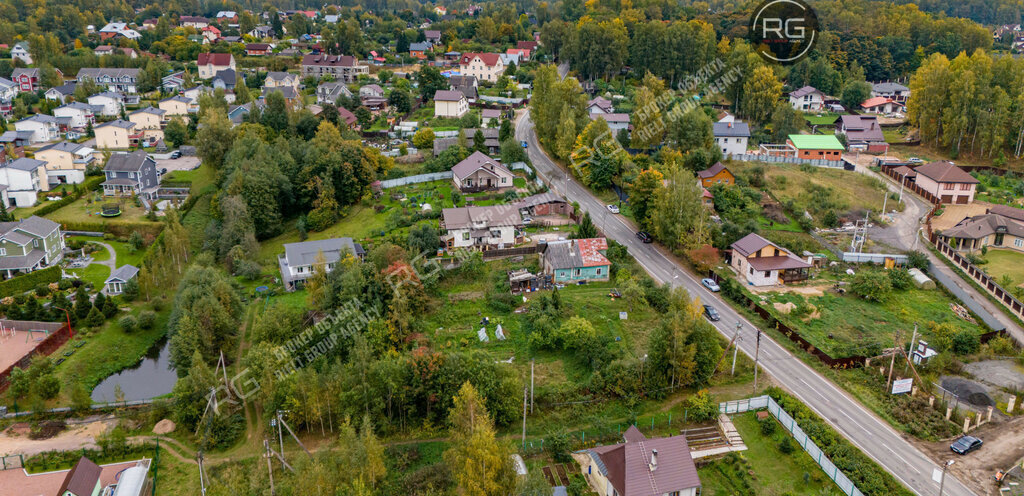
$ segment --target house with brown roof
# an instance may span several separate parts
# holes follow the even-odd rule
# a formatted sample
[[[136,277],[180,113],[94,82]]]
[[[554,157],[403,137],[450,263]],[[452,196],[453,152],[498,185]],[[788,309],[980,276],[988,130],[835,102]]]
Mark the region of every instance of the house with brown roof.
[[[83,455],[65,477],[57,494],[60,496],[98,496],[102,490],[100,479],[102,469]]]
[[[514,174],[503,165],[479,151],[478,150],[452,168],[454,186],[464,192],[475,192],[489,190],[500,190],[513,187]]]
[[[1024,252],[1024,210],[1004,205],[996,205],[989,209],[984,214],[966,218],[960,221],[956,226],[937,233],[945,242],[955,249],[967,252],[974,252],[986,247],[990,250],[1001,248]]]
[[[434,96],[434,113],[435,117],[448,117],[457,118],[462,116],[469,111],[469,103],[465,96],[462,92],[455,90],[437,90]]]
[[[721,162],[717,162],[708,168],[697,173],[698,178],[702,187],[709,188],[715,184],[731,185],[735,184],[735,177]]]
[[[840,126],[835,132],[844,134],[847,139],[847,146],[850,151],[861,151],[871,153],[885,153],[890,149],[875,115],[842,115]]]
[[[789,251],[752,232],[731,245],[732,253],[731,267],[753,286],[768,286],[806,280],[809,275],[809,269],[812,265]]]
[[[789,98],[789,102],[792,107],[797,110],[808,111],[819,111],[824,109],[824,93],[817,89],[811,86],[805,86],[790,93]]]
[[[633,425],[623,435],[623,443],[595,447],[574,452],[572,456],[580,466],[582,474],[592,489],[602,496],[614,495],[619,496],[698,496],[702,486],[685,437],[681,435],[659,438],[647,438]]]
[[[524,224],[518,209],[511,205],[494,205],[492,206],[473,206],[454,208],[446,208],[442,210],[441,228],[447,230],[442,239],[447,249],[462,248],[471,248],[484,250],[513,247],[518,239],[517,230],[523,228]]]
[[[939,199],[942,204],[968,204],[973,202],[976,187],[979,181],[969,174],[952,163],[947,161],[937,161],[915,167],[916,177],[915,182],[917,186]]]
[[[197,58],[198,74],[200,79],[211,79],[220,71],[228,69],[235,70],[235,61],[232,54],[228,53],[200,53]]]

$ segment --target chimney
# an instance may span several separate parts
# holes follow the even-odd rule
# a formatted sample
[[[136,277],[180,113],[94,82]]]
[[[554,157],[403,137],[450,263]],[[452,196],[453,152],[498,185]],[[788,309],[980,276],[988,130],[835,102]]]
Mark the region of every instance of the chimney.
[[[658,453],[656,449],[652,449],[651,454],[650,469],[653,473],[657,468],[657,459]]]
[[[732,122],[728,122],[727,125],[727,127],[731,129],[733,127],[733,123]]]

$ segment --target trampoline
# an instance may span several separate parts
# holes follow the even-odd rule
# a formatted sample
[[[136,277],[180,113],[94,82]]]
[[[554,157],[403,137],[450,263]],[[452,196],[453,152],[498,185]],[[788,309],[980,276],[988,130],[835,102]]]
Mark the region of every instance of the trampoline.
[[[104,217],[116,217],[121,215],[121,209],[119,204],[113,203],[102,204],[100,215]]]

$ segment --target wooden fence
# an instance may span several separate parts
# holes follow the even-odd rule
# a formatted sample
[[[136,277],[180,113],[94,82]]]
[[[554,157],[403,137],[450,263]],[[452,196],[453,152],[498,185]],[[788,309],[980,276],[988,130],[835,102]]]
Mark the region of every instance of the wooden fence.
[[[537,252],[537,246],[531,246],[527,247],[500,249],[483,250],[482,255],[485,260],[491,260],[504,257],[533,254]]]
[[[10,386],[9,377],[15,367],[26,369],[30,364],[32,358],[37,355],[50,355],[71,338],[72,329],[65,323],[61,323],[26,321],[3,321],[6,327],[18,330],[37,329],[49,330],[58,325],[57,331],[52,331],[42,342],[16,362],[0,373],[0,394]]]
[[[880,166],[882,172],[893,179],[898,183],[902,182],[905,188],[917,194],[934,205],[940,204],[941,200],[934,195],[918,186],[912,178],[902,176],[895,172],[895,168],[902,165],[907,165],[902,163],[895,164],[891,163],[881,163]]]

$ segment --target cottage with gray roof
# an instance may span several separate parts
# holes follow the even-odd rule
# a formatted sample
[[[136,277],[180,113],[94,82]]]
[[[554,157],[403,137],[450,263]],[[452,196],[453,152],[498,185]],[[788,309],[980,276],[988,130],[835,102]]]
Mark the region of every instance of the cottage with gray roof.
[[[464,160],[452,167],[454,185],[464,192],[474,192],[488,190],[498,190],[513,187],[514,174],[502,164],[481,152],[476,151]]]
[[[107,278],[104,284],[103,292],[108,295],[117,295],[122,294],[130,281],[136,278],[139,272],[138,268],[130,264],[126,264],[118,268],[112,272],[110,277]]]
[[[748,124],[742,121],[730,120],[715,122],[713,125],[713,134],[716,144],[722,151],[723,155],[740,154],[746,153],[750,131]]]
[[[898,103],[905,104],[910,95],[910,89],[907,87],[901,84],[893,82],[885,82],[881,83],[876,83],[872,85],[871,96],[888,98]]]
[[[279,267],[282,277],[282,281],[288,291],[293,291],[299,288],[303,282],[314,274],[316,268],[322,264],[322,268],[329,272],[345,257],[350,256],[362,259],[365,254],[364,248],[349,237],[327,239],[284,244],[285,252],[278,257]]]
[[[81,68],[77,74],[76,81],[81,82],[86,79],[91,79],[98,85],[111,91],[115,91],[133,94],[137,92],[137,84],[141,69],[135,68]]]
[[[316,92],[318,104],[327,104],[336,105],[337,100],[341,97],[352,98],[352,93],[344,83],[336,82],[326,82],[319,85]]]
[[[20,221],[12,222],[0,222],[0,273],[6,279],[20,273],[25,273],[54,265],[62,260],[65,246],[59,223],[37,216],[31,216]]]

